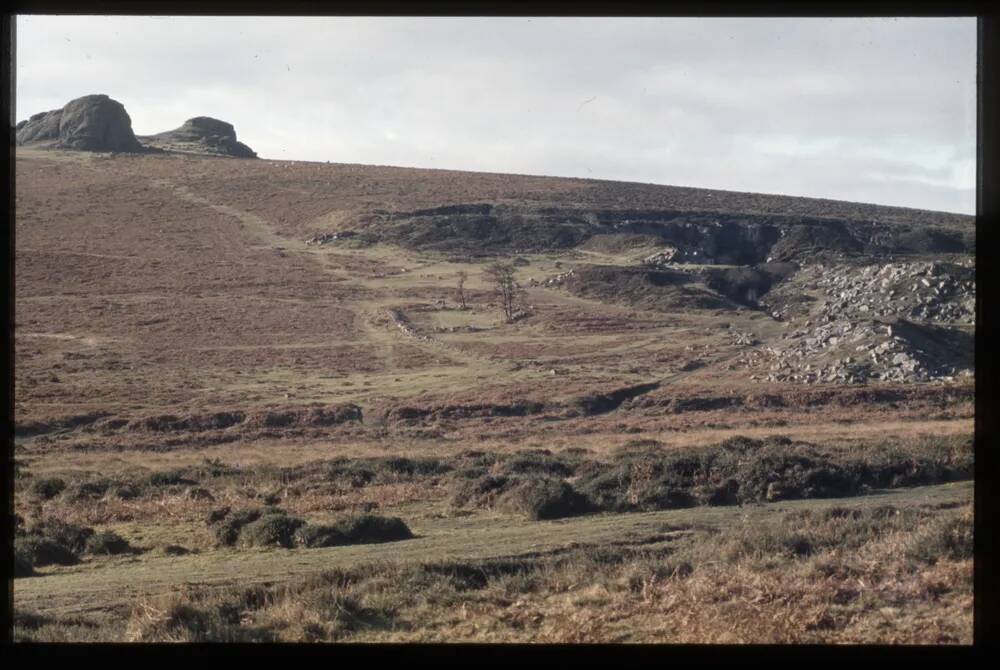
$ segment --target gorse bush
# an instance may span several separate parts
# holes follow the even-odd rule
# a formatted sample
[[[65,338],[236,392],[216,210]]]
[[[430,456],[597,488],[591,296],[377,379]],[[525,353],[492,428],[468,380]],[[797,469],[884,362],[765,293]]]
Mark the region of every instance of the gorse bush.
[[[295,543],[294,538],[296,530],[305,525],[303,520],[289,516],[284,513],[268,513],[243,526],[239,532],[238,541],[241,546],[253,546],[257,547],[276,546],[290,549]]]
[[[545,477],[524,477],[517,480],[498,500],[498,506],[506,511],[522,514],[533,520],[554,519],[577,515],[590,511],[591,507],[586,497],[576,491],[564,481]]]
[[[42,567],[50,565],[76,565],[79,561],[78,556],[68,547],[54,540],[44,537],[30,535],[15,538],[15,551],[33,567]]]
[[[55,518],[47,518],[34,523],[27,531],[30,535],[45,538],[64,546],[71,551],[78,554],[84,552],[88,541],[95,532],[92,528],[77,525]]]
[[[86,543],[85,550],[87,553],[97,555],[118,555],[132,552],[132,548],[126,540],[113,532],[107,531],[94,534],[89,537]]]
[[[296,534],[296,541],[301,545],[308,547],[326,547],[355,544],[381,543],[408,539],[414,537],[409,528],[400,518],[364,514],[348,517],[330,525],[308,525],[300,528]]]
[[[34,494],[40,498],[47,500],[54,498],[60,494],[67,486],[65,481],[60,478],[46,478],[37,480],[33,483],[31,489]]]

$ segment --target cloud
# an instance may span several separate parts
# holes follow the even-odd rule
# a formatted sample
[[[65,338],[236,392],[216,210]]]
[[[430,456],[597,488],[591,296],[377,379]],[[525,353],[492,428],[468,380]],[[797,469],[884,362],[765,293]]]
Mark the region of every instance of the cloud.
[[[968,212],[974,207],[976,21],[972,19],[690,19],[107,17],[18,17],[18,118],[59,106],[79,95],[103,91],[125,104],[140,135],[174,128],[190,116],[209,115],[233,122],[240,137],[265,157],[618,179],[803,195]]]

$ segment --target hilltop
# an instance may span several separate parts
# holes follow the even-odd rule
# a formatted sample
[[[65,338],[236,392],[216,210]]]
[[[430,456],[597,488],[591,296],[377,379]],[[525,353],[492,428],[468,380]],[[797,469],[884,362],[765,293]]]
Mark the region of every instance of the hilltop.
[[[236,134],[232,124],[208,117],[197,117],[190,119],[177,129],[139,138],[133,132],[130,117],[121,103],[104,94],[93,94],[72,100],[60,109],[37,113],[15,125],[16,145],[36,148],[123,153],[177,152],[243,158],[256,158],[256,153],[246,145],[236,140]]]

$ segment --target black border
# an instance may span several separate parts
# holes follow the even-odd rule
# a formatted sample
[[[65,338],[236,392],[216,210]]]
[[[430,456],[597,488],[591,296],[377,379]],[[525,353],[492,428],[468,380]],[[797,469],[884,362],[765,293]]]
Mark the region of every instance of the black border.
[[[2,241],[5,266],[2,273],[7,325],[1,330],[7,373],[0,396],[4,403],[3,424],[8,446],[4,470],[8,509],[3,521],[6,551],[3,560],[6,575],[12,575],[13,389],[14,251],[14,143],[16,14],[227,15],[258,15],[557,16],[978,16],[978,44],[977,257],[975,447],[975,641],[973,647],[793,646],[750,646],[484,645],[274,645],[251,648],[254,656],[262,659],[273,654],[288,657],[379,654],[417,659],[459,657],[472,653],[485,653],[499,660],[527,656],[550,660],[597,660],[605,654],[624,661],[652,660],[665,654],[693,659],[780,655],[789,658],[912,658],[933,662],[943,658],[972,659],[983,656],[987,648],[996,645],[997,591],[993,529],[996,523],[994,482],[998,482],[995,451],[998,400],[996,354],[989,346],[999,335],[995,315],[987,308],[995,274],[988,253],[996,248],[999,205],[996,162],[998,153],[997,95],[1000,90],[1000,45],[1000,21],[984,2],[799,2],[741,3],[720,1],[659,3],[627,1],[602,6],[546,3],[429,1],[408,3],[397,0],[322,2],[315,0],[262,1],[98,0],[71,2],[64,0],[14,0],[9,10],[0,17],[0,51],[3,61],[0,73],[0,112],[8,121],[8,146],[2,157],[6,233]],[[126,655],[231,656],[249,649],[239,645],[48,645],[18,644],[11,646],[23,657],[75,655],[83,651]],[[3,612],[6,643],[11,644],[12,579],[5,579],[7,609]]]

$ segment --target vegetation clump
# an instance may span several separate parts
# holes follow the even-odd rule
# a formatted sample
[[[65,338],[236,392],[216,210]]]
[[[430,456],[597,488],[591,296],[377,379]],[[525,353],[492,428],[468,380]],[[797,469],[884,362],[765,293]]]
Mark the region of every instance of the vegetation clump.
[[[32,492],[38,497],[44,500],[48,500],[56,497],[66,489],[67,484],[62,478],[43,478],[35,481],[31,488]]]
[[[353,544],[363,544],[389,542],[413,538],[412,532],[402,519],[395,517],[385,517],[368,514],[363,514],[346,518],[332,525],[308,525],[299,529],[295,538],[299,544],[308,547],[326,547]]]
[[[86,553],[97,555],[118,555],[128,553],[132,553],[133,549],[126,539],[111,531],[107,531],[94,534],[88,538],[85,548]]]
[[[262,515],[254,521],[248,523],[241,528],[238,536],[239,544],[245,547],[265,547],[276,546],[290,549],[295,543],[294,538],[296,530],[305,525],[304,520],[289,516],[283,512],[270,512]]]
[[[14,555],[14,565],[13,569],[15,578],[35,576],[36,572],[34,570],[32,558],[23,548],[16,548]]]
[[[84,552],[88,541],[94,533],[94,529],[74,524],[55,518],[47,518],[39,521],[27,529],[27,534],[32,536],[45,538],[63,546],[77,554]]]
[[[33,567],[42,567],[50,565],[76,565],[79,561],[78,556],[68,547],[52,539],[33,535],[27,535],[15,539],[15,552],[19,555]]]
[[[502,510],[522,514],[533,520],[557,519],[585,513],[592,509],[586,497],[579,493],[563,480],[545,477],[526,477],[519,480],[499,498],[498,505]]]

